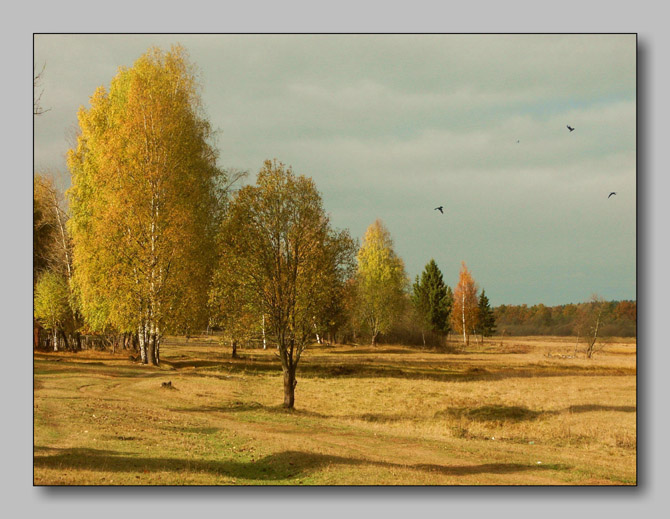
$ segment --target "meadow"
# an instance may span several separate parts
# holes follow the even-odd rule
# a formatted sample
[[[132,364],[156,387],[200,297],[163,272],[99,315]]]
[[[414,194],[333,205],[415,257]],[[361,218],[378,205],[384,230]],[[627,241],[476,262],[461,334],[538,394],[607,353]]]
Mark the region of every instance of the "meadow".
[[[232,360],[229,347],[220,346],[210,337],[168,339],[162,347],[160,368],[141,365],[129,359],[128,353],[91,352],[34,353],[34,485],[636,485],[636,339],[614,339],[592,359],[572,358],[574,337],[514,337],[487,341],[459,351],[414,348],[398,345],[314,346],[307,349],[298,366],[295,410],[284,410],[281,365],[271,349],[239,349],[240,358]]]

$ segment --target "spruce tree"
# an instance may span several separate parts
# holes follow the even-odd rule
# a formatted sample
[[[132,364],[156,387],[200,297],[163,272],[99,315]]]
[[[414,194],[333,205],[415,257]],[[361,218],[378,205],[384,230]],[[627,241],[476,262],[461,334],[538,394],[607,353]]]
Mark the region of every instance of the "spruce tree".
[[[478,306],[479,308],[479,317],[478,332],[483,336],[491,337],[496,330],[494,313],[490,305],[489,300],[485,294],[485,290],[482,290],[479,300]]]
[[[449,331],[449,316],[453,302],[453,295],[451,289],[443,282],[443,276],[434,259],[431,259],[422,272],[421,277],[417,276],[414,283],[413,288],[412,300],[416,310],[421,317],[425,325],[432,331],[445,333]]]

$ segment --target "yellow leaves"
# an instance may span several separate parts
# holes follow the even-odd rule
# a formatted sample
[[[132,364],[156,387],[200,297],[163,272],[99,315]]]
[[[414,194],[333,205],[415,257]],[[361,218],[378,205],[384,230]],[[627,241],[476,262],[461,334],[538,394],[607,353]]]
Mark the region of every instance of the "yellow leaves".
[[[391,324],[401,306],[404,293],[408,283],[403,261],[393,252],[393,243],[389,232],[380,220],[376,220],[367,230],[357,256],[358,265],[357,276],[357,297],[362,316],[365,321],[374,322],[373,335],[377,331],[384,332]]]
[[[51,271],[47,271],[42,274],[38,280],[35,288],[34,305],[34,313],[35,317],[46,329],[51,330],[61,326],[70,314],[69,297],[69,290],[67,280],[63,275]]]
[[[213,215],[217,214],[216,180],[221,174],[215,164],[216,152],[209,143],[209,124],[200,116],[195,78],[190,75],[183,49],[174,48],[168,53],[153,48],[137,60],[132,69],[121,68],[111,83],[108,94],[102,86],[92,95],[90,110],[80,110],[79,117],[81,132],[76,149],[68,153],[68,165],[72,174],[72,188],[69,193],[73,218],[72,228],[75,246],[75,262],[79,271],[78,278],[91,310],[103,299],[110,305],[109,315],[121,329],[151,307],[153,313],[161,312],[159,319],[177,323],[187,320],[184,314],[201,312],[206,307],[207,287],[213,254]]]

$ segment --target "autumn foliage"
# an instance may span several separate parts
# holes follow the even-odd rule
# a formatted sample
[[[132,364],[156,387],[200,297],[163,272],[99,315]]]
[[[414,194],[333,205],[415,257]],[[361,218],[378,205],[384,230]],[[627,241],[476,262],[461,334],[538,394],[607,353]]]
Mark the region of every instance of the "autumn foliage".
[[[196,70],[181,46],[168,50],[150,49],[129,68],[120,68],[108,87],[99,87],[90,98],[90,108],[79,108],[77,144],[67,153],[71,181],[66,203],[50,177],[34,176],[33,219],[34,327],[39,345],[39,330],[46,330],[54,350],[72,338],[78,350],[81,336],[123,337],[123,344],[139,351],[142,363],[159,365],[161,340],[166,334],[187,335],[215,327],[221,338],[234,346],[255,341],[260,335],[275,347],[284,376],[284,407],[293,408],[297,366],[304,351],[312,342],[339,336],[355,343],[389,341],[427,345],[426,334],[438,339],[432,345],[446,346],[451,331],[468,346],[471,335],[491,336],[497,328],[506,331],[532,323],[545,331],[562,322],[572,322],[571,332],[585,335],[590,307],[499,306],[494,313],[464,262],[452,292],[432,258],[410,291],[404,262],[396,252],[389,230],[379,218],[366,230],[359,249],[347,230],[334,230],[312,177],[298,175],[278,160],[265,161],[254,183],[230,193],[231,182],[241,177],[240,171],[220,169],[212,130],[202,108]],[[636,319],[635,302],[607,303],[599,300],[594,340],[614,321],[630,323]]]
[[[222,174],[216,165],[217,153],[210,143],[211,129],[201,113],[197,85],[183,48],[177,47],[166,53],[154,48],[138,59],[131,69],[120,69],[107,92],[102,86],[92,95],[90,109],[81,108],[79,114],[80,133],[76,148],[69,151],[68,163],[72,177],[72,187],[68,193],[72,215],[70,226],[74,247],[75,280],[83,314],[90,329],[101,331],[111,329],[138,332],[143,361],[158,364],[161,334],[182,331],[190,326],[202,326],[206,319],[207,288],[213,262],[214,216],[217,211],[217,183]]]
[[[402,259],[395,253],[390,233],[381,220],[377,220],[367,229],[357,256],[358,267],[356,276],[357,296],[357,303],[360,319],[370,333],[373,347],[380,333],[384,333],[389,330],[402,311],[408,283]]]
[[[475,333],[479,318],[478,297],[478,287],[466,265],[463,261],[458,282],[454,288],[454,300],[451,315],[451,321],[452,329],[457,333],[462,335],[464,346],[469,345],[469,338],[471,334]]]

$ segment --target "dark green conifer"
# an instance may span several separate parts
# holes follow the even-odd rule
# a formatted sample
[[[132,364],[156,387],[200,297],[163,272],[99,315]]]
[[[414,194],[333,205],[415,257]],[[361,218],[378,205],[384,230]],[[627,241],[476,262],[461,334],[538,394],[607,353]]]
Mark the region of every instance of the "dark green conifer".
[[[435,261],[431,259],[422,272],[421,277],[417,276],[413,286],[412,301],[418,314],[422,319],[425,326],[432,331],[437,332],[445,333],[449,331],[449,317],[453,301],[453,294],[450,288],[444,283],[442,274]]]
[[[495,319],[494,313],[490,305],[489,300],[485,294],[485,290],[482,290],[478,303],[479,313],[479,322],[477,328],[477,332],[486,337],[492,336],[496,330]]]

